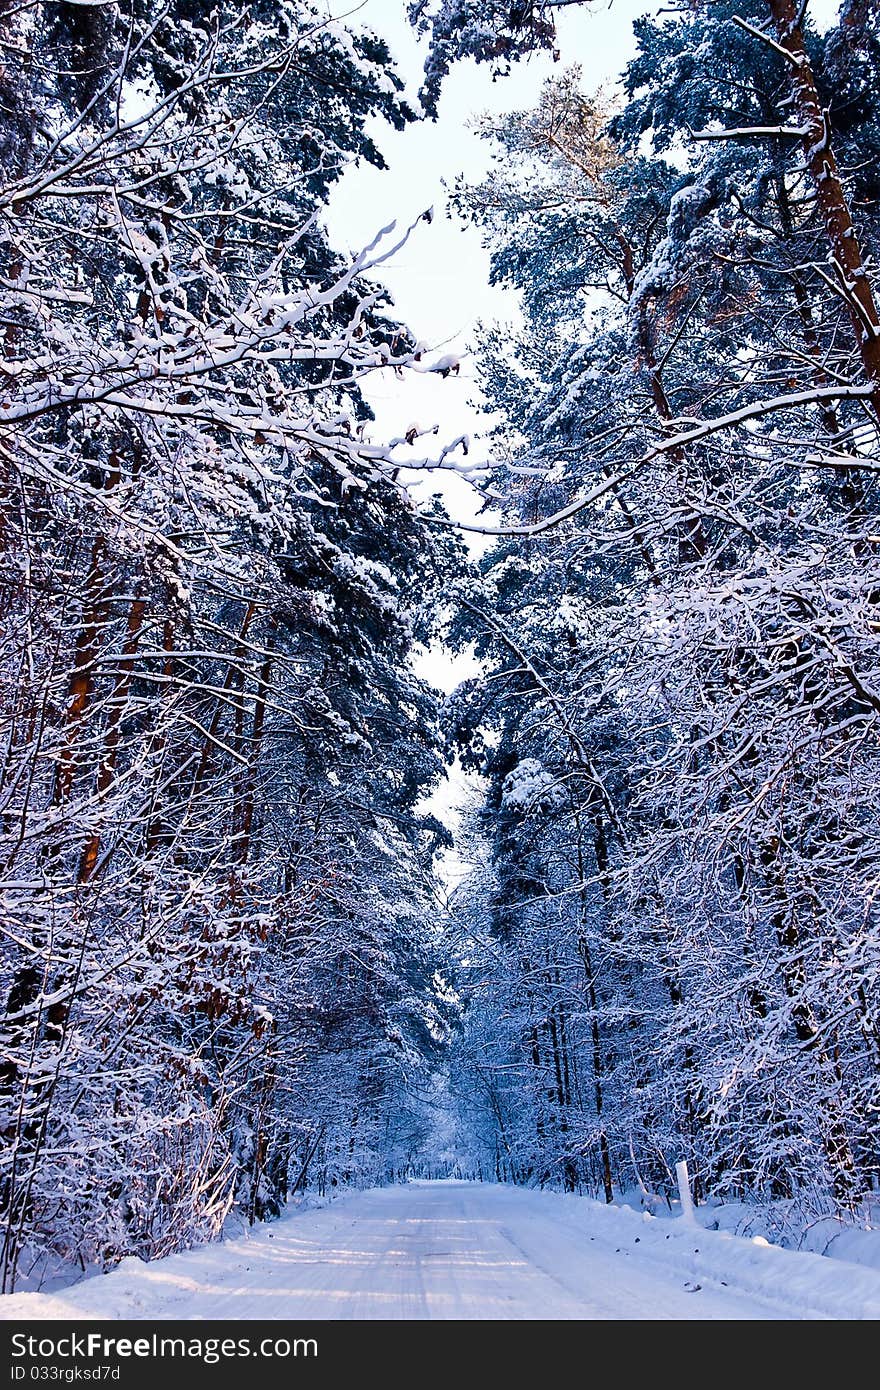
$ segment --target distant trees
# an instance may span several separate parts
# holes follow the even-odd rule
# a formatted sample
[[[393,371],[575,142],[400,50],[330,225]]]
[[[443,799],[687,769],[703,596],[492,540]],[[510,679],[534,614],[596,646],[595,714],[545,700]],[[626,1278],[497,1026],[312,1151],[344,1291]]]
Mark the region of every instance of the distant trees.
[[[487,657],[487,673],[456,697],[459,739],[490,779],[484,824],[494,855],[492,911],[477,918],[490,949],[472,960],[471,1047],[492,1058],[482,1102],[501,1170],[529,1180],[614,1184],[669,1187],[674,1157],[686,1155],[704,1189],[825,1201],[853,1210],[876,1180],[878,1083],[875,896],[877,807],[877,522],[876,303],[870,275],[877,236],[873,116],[867,94],[876,82],[876,15],[853,6],[821,37],[785,7],[710,3],[636,26],[639,52],[624,74],[625,100],[607,112],[581,94],[576,71],[548,83],[541,106],[502,128],[485,125],[500,154],[486,184],[458,191],[462,210],[484,227],[496,278],[521,289],[526,323],[513,342],[503,329],[485,335],[486,388],[499,417],[497,486],[508,486],[500,541],[463,597],[458,631]],[[484,1002],[494,994],[508,1002],[500,1016]]]
[[[432,537],[397,484],[390,449],[369,442],[358,384],[365,371],[419,369],[420,354],[370,277],[402,235],[389,229],[351,266],[332,253],[317,217],[329,188],[352,156],[382,161],[364,126],[376,113],[399,127],[411,118],[382,42],[328,22],[308,2],[271,0],[252,6],[34,3],[3,17],[5,122],[0,197],[0,274],[4,340],[0,402],[2,749],[2,1130],[3,1288],[60,1260],[103,1265],[128,1252],[155,1255],[217,1232],[234,1199],[257,1218],[320,1171],[330,1179],[382,1175],[386,1162],[385,1128],[422,1105],[422,1074],[449,1026],[431,943],[430,849],[441,829],[415,809],[439,772],[435,697],[409,668],[410,644],[430,631],[433,584],[457,566],[455,547]]]

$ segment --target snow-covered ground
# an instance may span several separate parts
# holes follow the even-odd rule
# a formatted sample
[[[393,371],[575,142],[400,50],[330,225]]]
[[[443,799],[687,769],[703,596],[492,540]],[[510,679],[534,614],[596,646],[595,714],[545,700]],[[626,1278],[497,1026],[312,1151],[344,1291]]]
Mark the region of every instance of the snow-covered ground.
[[[493,1185],[440,1181],[348,1194],[324,1209],[296,1212],[248,1234],[148,1264],[129,1258],[115,1271],[52,1294],[16,1294],[0,1299],[3,1318],[283,1319],[859,1319],[880,1317],[880,1273],[863,1267],[673,1221],[661,1221],[623,1206],[608,1208],[585,1198]]]

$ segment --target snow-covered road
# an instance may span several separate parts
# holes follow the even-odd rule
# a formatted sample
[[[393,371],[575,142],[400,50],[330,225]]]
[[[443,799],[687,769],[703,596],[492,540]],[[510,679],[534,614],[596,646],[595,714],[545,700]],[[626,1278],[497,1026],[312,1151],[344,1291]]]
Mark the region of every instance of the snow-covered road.
[[[131,1258],[110,1275],[90,1279],[57,1294],[20,1294],[0,1300],[0,1316],[29,1318],[406,1319],[743,1319],[868,1316],[880,1314],[880,1275],[856,1266],[748,1242],[575,1198],[492,1185],[437,1181],[351,1194],[323,1209],[293,1213],[250,1234],[147,1264]]]

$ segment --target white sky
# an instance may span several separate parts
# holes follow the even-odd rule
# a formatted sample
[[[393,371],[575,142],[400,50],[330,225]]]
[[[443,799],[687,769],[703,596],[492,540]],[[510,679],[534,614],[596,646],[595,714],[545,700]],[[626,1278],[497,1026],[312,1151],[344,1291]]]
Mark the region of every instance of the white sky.
[[[451,186],[460,172],[474,182],[487,172],[491,149],[468,125],[485,110],[497,115],[535,105],[544,80],[565,65],[580,63],[588,90],[611,84],[633,51],[631,19],[651,8],[651,0],[597,0],[587,8],[559,15],[561,63],[555,65],[550,54],[539,54],[514,66],[511,76],[493,81],[490,67],[467,60],[454,67],[444,87],[438,121],[421,121],[397,133],[379,119],[369,127],[390,168],[382,172],[364,163],[346,173],[332,196],[326,221],[337,248],[356,254],[392,218],[405,227],[429,206],[436,210],[432,224],[421,222],[406,248],[384,267],[382,277],[392,293],[397,313],[417,336],[439,352],[462,356],[460,376],[395,378],[391,373],[375,376],[365,390],[377,417],[372,433],[377,440],[400,437],[412,422],[428,429],[439,423],[441,442],[468,433],[474,442],[469,461],[486,459],[488,450],[478,437],[487,420],[470,402],[479,396],[473,360],[466,355],[478,321],[515,320],[519,311],[515,294],[488,285],[488,257],[477,230],[447,216],[446,180]],[[407,21],[405,0],[365,0],[347,20],[371,27],[387,39],[412,97],[421,85],[425,45],[418,43]],[[441,487],[451,512],[463,520],[474,519],[479,501],[466,483],[444,474]],[[432,452],[433,438],[419,441],[416,448],[422,455]]]
[[[460,173],[475,182],[487,172],[492,149],[468,125],[487,110],[495,116],[535,105],[545,78],[575,63],[582,67],[585,90],[611,89],[634,50],[632,19],[663,7],[663,0],[595,0],[557,13],[560,61],[555,65],[550,54],[537,54],[515,65],[510,76],[493,81],[490,65],[464,61],[453,67],[441,96],[438,120],[416,122],[397,133],[379,118],[369,128],[389,167],[381,172],[366,164],[349,169],[332,195],[326,218],[331,238],[339,250],[356,254],[392,219],[405,228],[430,206],[436,212],[432,223],[421,222],[406,247],[383,267],[382,278],[390,290],[399,319],[440,354],[453,353],[463,358],[460,376],[396,376],[390,372],[373,376],[364,390],[377,416],[371,433],[378,442],[401,436],[413,422],[425,429],[440,425],[439,441],[423,438],[415,447],[423,455],[433,451],[430,446],[468,433],[474,441],[469,462],[486,459],[489,447],[478,439],[489,418],[480,413],[478,375],[468,351],[478,321],[511,321],[518,317],[518,296],[488,284],[489,258],[477,230],[447,216],[445,181],[452,186]],[[412,98],[421,86],[424,53],[406,19],[406,0],[368,0],[348,8],[342,0],[328,0],[328,12],[349,23],[361,22],[386,38]],[[447,693],[478,668],[471,657],[434,649],[417,656],[417,671]],[[430,800],[430,809],[455,829],[459,809],[473,783],[457,766]],[[442,491],[451,514],[464,522],[475,519],[480,501],[464,481],[446,473],[421,486]],[[811,0],[810,11],[822,28],[828,26],[838,9],[837,0]],[[447,881],[452,885],[465,870],[454,854],[447,863]],[[478,554],[484,547],[476,537],[471,548]]]
[[[560,16],[560,64],[545,53],[515,65],[510,76],[493,82],[490,67],[467,61],[455,66],[444,87],[438,120],[417,122],[397,133],[379,119],[369,128],[390,167],[383,172],[365,164],[347,171],[334,193],[326,217],[332,240],[341,251],[357,254],[393,218],[404,228],[429,206],[435,209],[432,223],[421,222],[405,249],[383,267],[382,278],[393,295],[396,313],[414,334],[442,354],[453,353],[463,358],[458,377],[375,375],[365,391],[377,417],[371,433],[378,441],[398,437],[415,421],[424,429],[440,424],[440,442],[467,433],[473,440],[471,459],[484,460],[488,450],[478,437],[488,418],[480,413],[475,363],[467,354],[478,321],[508,321],[518,316],[518,296],[489,285],[489,258],[477,230],[447,216],[444,180],[452,185],[460,172],[473,182],[486,174],[492,149],[468,125],[486,110],[497,115],[535,105],[546,77],[573,63],[581,63],[588,90],[612,83],[633,51],[632,19],[650,8],[651,0],[597,0],[589,9]],[[405,18],[405,0],[366,0],[348,22],[358,19],[386,38],[412,98],[420,88],[425,54]],[[478,779],[454,765],[424,807],[457,831],[462,809],[478,789]],[[479,668],[471,656],[436,648],[417,654],[415,665],[420,675],[447,693]],[[445,473],[425,484],[427,491],[441,490],[452,515],[466,521],[475,518],[480,501],[465,482]],[[455,851],[442,857],[438,870],[449,891],[468,873],[468,866]],[[424,455],[435,442],[431,437],[416,444]]]
[[[466,433],[474,438],[473,459],[483,460],[487,449],[476,439],[486,422],[469,402],[478,395],[473,360],[465,356],[478,320],[509,320],[517,318],[517,296],[488,284],[488,254],[481,245],[478,231],[446,216],[445,180],[452,185],[459,173],[477,181],[487,170],[491,148],[468,125],[485,110],[497,115],[535,105],[544,79],[568,65],[581,65],[586,89],[611,88],[634,50],[632,20],[638,16],[670,5],[662,0],[597,0],[557,13],[561,61],[555,65],[550,54],[537,54],[515,65],[510,75],[493,82],[490,65],[464,61],[455,65],[444,86],[438,121],[420,121],[397,133],[379,118],[369,128],[390,167],[382,172],[366,164],[348,170],[333,193],[326,217],[331,237],[340,250],[357,253],[392,219],[405,227],[431,205],[436,211],[432,224],[421,222],[406,248],[384,267],[382,278],[391,290],[399,318],[440,353],[451,352],[463,357],[460,377],[410,376],[401,381],[390,372],[374,376],[366,390],[378,418],[372,434],[378,439],[399,438],[413,422],[427,429],[439,423],[441,441]],[[344,0],[327,0],[329,12],[353,24],[360,22],[385,36],[412,97],[421,84],[425,45],[418,43],[406,18],[406,0],[367,0],[347,6]],[[445,477],[443,491],[454,514],[465,520],[474,516],[474,497],[467,484]],[[837,0],[811,0],[810,11],[823,28],[837,11]],[[416,446],[423,455],[434,441],[425,439]]]

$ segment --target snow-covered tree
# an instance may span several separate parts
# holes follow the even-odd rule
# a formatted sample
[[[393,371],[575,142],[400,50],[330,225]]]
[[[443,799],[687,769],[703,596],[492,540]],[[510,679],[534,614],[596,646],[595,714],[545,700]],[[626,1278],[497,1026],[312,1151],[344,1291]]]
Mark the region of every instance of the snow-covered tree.
[[[372,442],[359,383],[365,373],[428,369],[421,352],[394,319],[373,274],[407,234],[389,227],[350,265],[333,253],[319,222],[323,200],[349,159],[382,160],[365,127],[375,114],[400,127],[410,118],[383,42],[330,21],[306,0],[204,8],[177,0],[172,5],[24,4],[3,20],[8,53],[0,235],[4,329],[2,435],[3,1031],[2,1075],[4,1288],[45,1260],[109,1263],[128,1252],[155,1254],[215,1233],[236,1198],[253,1217],[271,1209],[308,1168],[320,1113],[341,1131],[359,1110],[378,1126],[445,1032],[434,998],[435,965],[418,924],[436,915],[420,877],[435,829],[414,810],[438,771],[434,696],[409,670],[410,646],[430,625],[431,587],[457,561],[416,516],[385,441]],[[331,1056],[346,1058],[346,1087],[332,1080]]]
[[[522,1016],[503,1013],[501,1076],[540,1076],[524,1138],[544,1159],[526,1172],[559,1176],[572,1150],[571,1131],[545,1114],[553,1008],[569,1006],[577,964],[574,906],[580,898],[589,960],[578,1003],[580,1074],[592,1050],[596,1094],[581,1093],[592,1123],[574,1154],[598,1189],[605,1141],[614,1182],[662,1186],[681,1153],[710,1189],[824,1199],[853,1209],[876,1173],[877,1059],[873,895],[876,758],[876,525],[875,304],[864,257],[877,235],[872,211],[857,200],[859,138],[869,158],[874,127],[844,118],[841,145],[853,175],[842,175],[830,116],[836,97],[821,86],[841,72],[852,104],[871,69],[844,63],[844,27],[820,38],[773,8],[713,4],[638,25],[639,53],[625,75],[626,102],[608,118],[579,92],[576,73],[550,83],[539,109],[485,132],[502,146],[495,171],[482,187],[459,190],[460,205],[485,228],[495,275],[521,291],[526,325],[514,342],[504,330],[485,337],[486,389],[501,418],[496,489],[506,485],[505,539],[485,563],[484,584],[463,594],[461,631],[491,658],[487,675],[458,696],[459,734],[493,779],[487,810],[501,900],[514,944],[481,959],[486,978],[509,999],[511,974],[521,980]],[[523,831],[504,809],[520,767],[536,794]],[[568,798],[553,807],[541,790],[545,778]],[[479,729],[488,722],[498,733],[481,754]],[[542,957],[561,972],[537,985]]]

